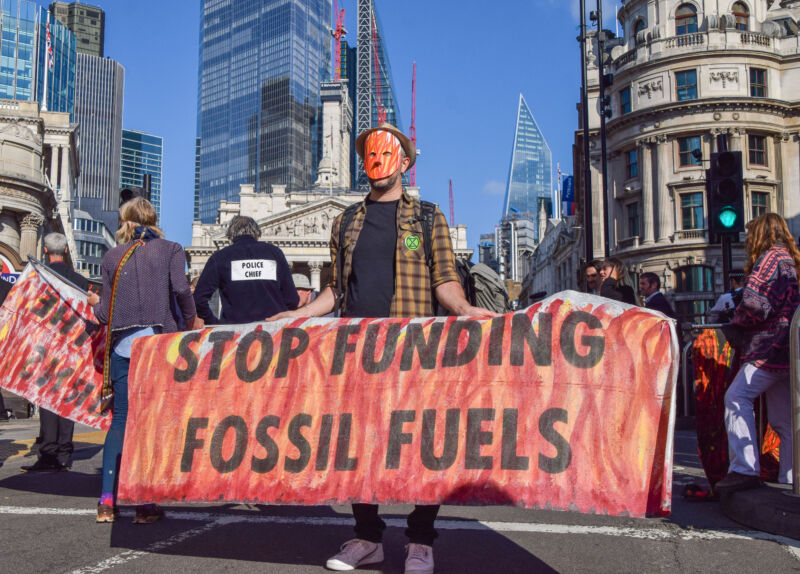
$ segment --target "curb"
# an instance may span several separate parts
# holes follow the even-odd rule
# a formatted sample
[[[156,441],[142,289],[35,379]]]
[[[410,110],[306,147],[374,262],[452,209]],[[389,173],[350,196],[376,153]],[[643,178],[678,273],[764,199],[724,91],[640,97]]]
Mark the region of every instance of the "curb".
[[[795,497],[787,484],[778,486],[766,486],[756,489],[727,493],[721,493],[720,508],[727,517],[748,527],[778,535],[800,540],[800,497]]]

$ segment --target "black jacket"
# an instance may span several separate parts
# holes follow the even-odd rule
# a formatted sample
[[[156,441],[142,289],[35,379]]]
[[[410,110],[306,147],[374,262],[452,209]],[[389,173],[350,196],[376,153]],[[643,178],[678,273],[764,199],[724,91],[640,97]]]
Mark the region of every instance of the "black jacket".
[[[0,305],[2,303],[10,291],[13,286],[11,283],[0,279]]]
[[[88,280],[82,275],[78,273],[69,265],[63,262],[58,262],[54,263],[50,263],[47,267],[76,286],[85,291],[87,291],[89,286]]]
[[[274,245],[259,241],[249,236],[242,236],[235,239],[233,243],[212,255],[203,269],[194,293],[194,298],[198,315],[208,324],[237,324],[261,321],[280,312],[296,308],[299,300],[291,275],[291,271],[282,251]],[[221,317],[216,318],[209,305],[209,301],[216,290],[219,290],[222,307]]]
[[[618,285],[617,280],[610,277],[607,277],[601,286],[600,295],[612,299],[633,305],[637,304],[634,290],[631,286],[625,285]]]
[[[674,310],[667,299],[664,294],[659,291],[652,296],[650,300],[645,302],[645,307],[654,310],[661,312],[673,319],[677,318]]]

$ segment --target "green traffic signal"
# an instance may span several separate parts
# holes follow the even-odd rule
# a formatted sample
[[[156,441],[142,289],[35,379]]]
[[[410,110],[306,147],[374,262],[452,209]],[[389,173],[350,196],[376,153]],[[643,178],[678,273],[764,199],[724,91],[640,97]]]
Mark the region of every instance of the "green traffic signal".
[[[719,221],[724,228],[728,229],[732,228],[736,224],[737,218],[737,212],[732,206],[726,206],[720,210],[718,217]]]

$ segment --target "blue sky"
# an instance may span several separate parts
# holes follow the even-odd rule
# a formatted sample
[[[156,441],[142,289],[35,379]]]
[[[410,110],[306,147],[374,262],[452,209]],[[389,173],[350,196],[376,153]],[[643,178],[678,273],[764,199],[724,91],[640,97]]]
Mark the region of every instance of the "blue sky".
[[[437,202],[448,215],[448,180],[454,180],[456,224],[467,223],[470,246],[475,248],[480,233],[491,231],[501,214],[511,152],[519,93],[523,94],[552,150],[553,162],[560,161],[563,172],[572,173],[572,143],[578,117],[576,109],[580,83],[577,0],[507,0],[500,2],[425,0],[375,0],[386,39],[405,130],[410,124],[412,62],[417,61],[417,138],[422,155],[418,161],[417,182],[425,199]],[[168,237],[185,245],[190,243],[193,197],[199,15],[199,0],[94,0],[106,13],[106,56],[119,61],[125,68],[124,127],[164,136],[164,167],[162,187],[162,224]],[[346,11],[346,25],[355,44],[356,0],[339,0]],[[604,3],[607,25],[613,29],[614,1]]]

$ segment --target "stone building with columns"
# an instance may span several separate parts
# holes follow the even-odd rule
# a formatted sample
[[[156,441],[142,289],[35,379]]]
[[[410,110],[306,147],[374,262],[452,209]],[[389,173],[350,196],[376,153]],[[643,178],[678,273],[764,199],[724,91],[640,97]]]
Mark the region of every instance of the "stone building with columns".
[[[325,188],[295,192],[286,192],[285,186],[273,185],[270,193],[257,193],[251,185],[241,185],[239,202],[222,201],[218,210],[217,221],[211,225],[195,221],[192,230],[192,244],[185,248],[191,278],[199,275],[209,258],[214,252],[229,244],[225,234],[229,222],[235,215],[246,215],[254,218],[258,223],[262,233],[261,240],[269,242],[281,248],[294,273],[303,273],[310,277],[312,287],[318,291],[329,282],[331,275],[331,263],[329,245],[332,222],[347,206],[364,198],[364,194],[340,189],[330,193],[326,184]],[[467,229],[464,224],[450,229],[451,238],[456,256],[468,260],[472,255],[472,250],[467,248]],[[406,188],[409,194],[419,196],[419,188]]]
[[[613,74],[613,84],[609,91],[612,114],[607,123],[609,221],[604,224],[600,159],[597,50],[596,33],[588,45],[593,257],[603,257],[604,233],[608,233],[611,255],[623,259],[634,274],[653,271],[662,279],[662,288],[684,319],[699,319],[726,286],[721,273],[721,247],[709,244],[704,176],[708,158],[723,147],[743,152],[744,194],[748,219],[770,210],[785,216],[795,237],[800,233],[800,46],[799,38],[800,1],[734,0],[624,0],[618,14],[622,36],[606,42],[606,71]],[[582,217],[584,192],[582,131],[576,132],[575,163],[577,201]],[[733,267],[744,266],[743,243],[734,244]]]
[[[30,256],[42,259],[42,236],[53,231],[64,233],[68,239],[70,252],[77,253],[72,228],[70,207],[79,171],[76,125],[70,124],[69,113],[40,111],[37,102],[0,100],[0,264],[4,274],[20,273]]]

